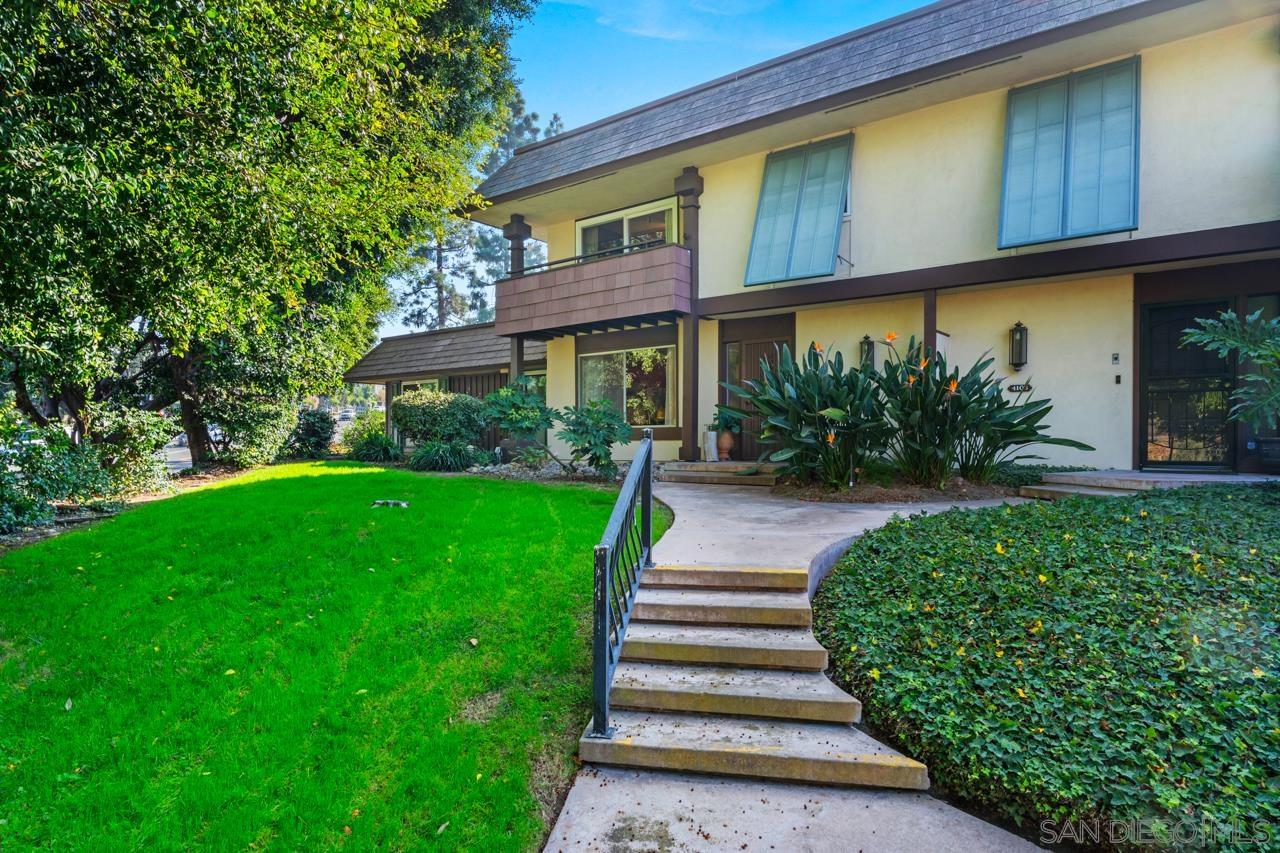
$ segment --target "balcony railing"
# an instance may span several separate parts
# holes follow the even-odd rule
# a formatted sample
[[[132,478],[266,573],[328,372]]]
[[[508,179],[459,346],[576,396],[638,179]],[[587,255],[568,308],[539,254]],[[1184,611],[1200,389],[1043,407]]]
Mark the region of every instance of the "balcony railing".
[[[520,270],[510,272],[511,276],[525,275],[590,262],[595,260],[643,251],[668,245],[667,240],[654,240],[606,249],[571,257],[549,261],[524,267]]]
[[[550,337],[579,330],[598,329],[630,319],[671,319],[690,310],[691,255],[687,249],[677,244],[661,243],[614,248],[593,254],[555,260],[524,269],[523,274],[496,282],[496,332],[508,336]]]

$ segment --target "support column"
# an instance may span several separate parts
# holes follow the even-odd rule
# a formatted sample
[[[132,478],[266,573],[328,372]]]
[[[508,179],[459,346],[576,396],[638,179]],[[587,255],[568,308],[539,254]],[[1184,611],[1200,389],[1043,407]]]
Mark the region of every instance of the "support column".
[[[513,214],[507,224],[503,226],[503,236],[510,241],[510,254],[509,275],[513,277],[522,275],[525,265],[525,241],[531,237],[532,229],[525,221],[523,215]]]
[[[705,184],[696,167],[688,166],[675,180],[675,192],[678,198],[680,221],[681,242],[690,253],[690,311],[683,319],[684,325],[680,349],[684,367],[682,372],[681,443],[679,458],[684,461],[697,461],[700,455],[698,418],[699,332],[698,294],[699,272],[699,253],[698,249],[700,197]]]
[[[518,378],[524,374],[525,368],[523,350],[523,338],[519,335],[515,335],[511,337],[511,355],[509,379],[509,383],[514,383]]]
[[[924,346],[928,352],[936,352],[937,346],[937,289],[933,289],[924,291],[923,300],[923,330]]]

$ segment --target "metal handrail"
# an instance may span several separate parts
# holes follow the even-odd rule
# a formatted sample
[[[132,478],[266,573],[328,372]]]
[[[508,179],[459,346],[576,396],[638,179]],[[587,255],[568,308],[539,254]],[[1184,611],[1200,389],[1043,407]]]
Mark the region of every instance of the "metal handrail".
[[[624,246],[620,246],[594,252],[571,257],[547,261],[540,264],[530,265],[510,272],[509,277],[514,277],[527,275],[533,272],[546,271],[564,266],[574,265],[602,258],[622,256],[650,250],[674,244],[664,238]]]
[[[601,540],[594,550],[593,693],[593,718],[588,737],[610,738],[613,731],[609,724],[609,692],[642,574],[645,568],[652,566],[652,520],[653,446],[652,429],[645,429],[639,448],[631,464]]]

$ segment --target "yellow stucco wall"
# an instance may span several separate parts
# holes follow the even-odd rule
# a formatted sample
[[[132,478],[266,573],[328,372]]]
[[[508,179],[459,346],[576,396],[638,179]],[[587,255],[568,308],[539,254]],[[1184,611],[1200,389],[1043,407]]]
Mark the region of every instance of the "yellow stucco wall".
[[[1280,218],[1280,52],[1275,48],[1280,19],[1272,16],[1153,48],[1141,53],[1139,180],[1139,228],[1133,231],[1001,251],[996,249],[1007,89],[951,101],[854,128],[849,238],[853,276],[871,275],[1093,243],[1154,236]],[[700,292],[703,297],[749,292],[743,281],[765,151],[701,168],[706,190],[702,198]]]
[[[1054,408],[1046,420],[1053,435],[1082,441],[1095,447],[1095,453],[1052,447],[1034,451],[1053,464],[1085,465],[1097,468],[1131,468],[1133,443],[1133,282],[1129,274],[1049,284],[940,292],[938,299],[938,328],[950,334],[947,344],[948,363],[966,369],[988,350],[995,359],[994,371],[1009,382],[1032,384],[1035,398],[1049,397]],[[1009,329],[1019,320],[1029,328],[1029,364],[1015,374],[1008,364]],[[1113,354],[1118,354],[1119,364],[1112,364]]]
[[[798,311],[795,316],[797,349],[803,352],[814,341],[830,352],[839,351],[843,353],[846,366],[856,364],[859,356],[859,345],[864,335],[870,335],[874,341],[882,341],[890,331],[899,336],[899,345],[904,347],[913,335],[918,339],[923,335],[923,303],[920,297],[915,296],[891,300],[869,301]],[[876,365],[880,365],[885,355],[884,345],[877,344]]]

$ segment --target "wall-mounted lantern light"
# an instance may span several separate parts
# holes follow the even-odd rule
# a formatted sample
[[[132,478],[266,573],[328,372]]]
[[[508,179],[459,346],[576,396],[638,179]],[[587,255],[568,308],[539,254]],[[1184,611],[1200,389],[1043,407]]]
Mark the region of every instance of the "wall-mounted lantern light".
[[[1020,371],[1028,362],[1028,346],[1029,330],[1019,320],[1010,331],[1010,347],[1009,362],[1015,371]]]
[[[874,368],[874,342],[869,334],[864,336],[860,343],[859,351],[860,357],[860,364],[865,367]]]

